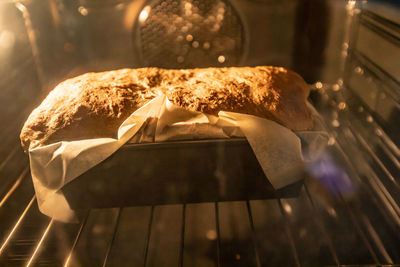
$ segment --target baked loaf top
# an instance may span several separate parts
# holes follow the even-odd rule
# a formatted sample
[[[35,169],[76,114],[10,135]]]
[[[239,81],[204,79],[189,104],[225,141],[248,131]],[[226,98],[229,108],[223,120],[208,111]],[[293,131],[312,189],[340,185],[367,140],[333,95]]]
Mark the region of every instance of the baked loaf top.
[[[262,67],[238,67],[171,70],[153,68],[125,69],[96,73],[89,73],[64,81],[54,88],[37,108],[30,115],[22,129],[20,137],[22,145],[25,151],[29,149],[63,140],[68,141],[91,138],[108,137],[116,137],[119,125],[133,112],[161,93],[165,94],[172,103],[187,109],[212,114],[216,114],[222,110],[249,114],[271,119],[293,130],[301,130],[310,129],[313,125],[310,111],[306,105],[306,100],[309,94],[309,87],[299,75],[282,67],[260,66]]]

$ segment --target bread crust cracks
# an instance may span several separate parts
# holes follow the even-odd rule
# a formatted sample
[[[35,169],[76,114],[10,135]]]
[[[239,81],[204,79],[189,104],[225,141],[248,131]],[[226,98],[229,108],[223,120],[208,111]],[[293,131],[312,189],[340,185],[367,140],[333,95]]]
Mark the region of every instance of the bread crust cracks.
[[[211,114],[216,114],[222,110],[250,114],[274,120],[293,130],[303,130],[312,128],[311,114],[306,105],[306,100],[309,94],[309,87],[299,75],[282,67],[261,66],[254,67],[208,68],[198,69],[170,70],[154,68],[126,69],[96,73],[89,73],[64,81],[51,91],[41,104],[31,114],[25,123],[20,136],[22,145],[25,151],[31,148],[63,140],[68,141],[88,138],[109,137],[116,137],[118,127],[130,114],[161,93],[165,94],[171,102],[186,109]]]

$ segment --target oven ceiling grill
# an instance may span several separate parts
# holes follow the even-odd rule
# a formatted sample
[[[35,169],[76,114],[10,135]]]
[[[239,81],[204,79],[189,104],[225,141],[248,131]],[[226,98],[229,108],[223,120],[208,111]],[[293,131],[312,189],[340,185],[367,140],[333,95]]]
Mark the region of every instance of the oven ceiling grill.
[[[144,65],[168,68],[185,68],[236,65],[240,64],[245,48],[245,30],[240,17],[230,2],[225,0],[204,0],[200,1],[182,0],[157,0],[147,2],[140,14],[133,33],[137,51]]]

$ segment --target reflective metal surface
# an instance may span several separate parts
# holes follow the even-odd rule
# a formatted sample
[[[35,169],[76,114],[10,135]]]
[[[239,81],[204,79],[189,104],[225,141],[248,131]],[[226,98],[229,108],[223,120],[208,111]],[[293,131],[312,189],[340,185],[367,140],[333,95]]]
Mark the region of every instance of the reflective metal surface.
[[[241,64],[244,56],[246,40],[246,33],[241,19],[238,13],[230,2],[221,0],[215,1],[161,0],[163,1],[147,1],[140,13],[133,31],[133,39],[136,43],[137,52],[143,65],[170,68],[185,68],[219,66],[231,66]]]
[[[341,97],[344,88],[324,84],[316,91],[320,100],[316,106],[325,117],[331,138],[326,154],[310,166],[310,173],[298,198],[269,200],[132,207],[91,210],[82,214],[81,224],[65,224],[53,221],[38,211],[29,174],[26,169],[27,159],[23,154],[11,151],[10,158],[2,168],[2,172],[16,169],[10,162],[17,162],[22,167],[12,177],[10,184],[2,184],[2,189],[0,213],[2,218],[1,225],[1,263],[40,266],[56,266],[65,264],[69,266],[135,266],[139,265],[152,266],[168,265],[173,266],[289,266],[297,265],[310,266],[353,264],[388,265],[400,263],[400,221],[398,168],[388,168],[389,164],[397,164],[399,157],[397,146],[385,140],[385,133],[369,116],[362,105],[352,105]],[[386,153],[388,161],[377,153]],[[346,101],[346,106],[340,105],[341,101]]]
[[[42,97],[42,89],[67,76],[90,69],[81,62],[100,68],[127,66],[123,61],[108,62],[114,57],[132,62],[132,46],[113,46],[113,40],[106,38],[111,49],[103,51],[101,46],[90,45],[106,37],[96,35],[104,24],[96,24],[95,16],[118,18],[109,14],[111,9],[100,7],[88,0],[75,2],[51,1],[55,6],[39,4],[51,11],[54,24],[39,29],[27,27],[22,11],[11,1],[0,5],[1,74],[0,81],[0,188],[0,266],[339,266],[400,266],[400,183],[399,114],[400,86],[398,74],[399,24],[395,16],[369,5],[359,10],[357,1],[348,1],[346,11],[350,16],[341,48],[341,53],[333,53],[333,57],[343,60],[343,72],[334,72],[341,78],[330,84],[323,78],[312,86],[311,102],[324,119],[330,137],[327,148],[322,156],[309,164],[309,173],[297,198],[224,202],[216,202],[95,209],[80,212],[80,224],[66,224],[54,221],[39,212],[35,197],[27,157],[20,148],[18,136],[25,118]],[[120,14],[134,14],[127,1],[106,2]],[[38,15],[38,6],[28,5],[33,22],[47,21]],[[48,33],[76,29],[58,37],[42,38],[44,28]],[[277,57],[264,62],[288,62],[286,43],[284,57]],[[38,55],[31,47],[33,29],[38,45]],[[253,6],[274,1],[249,1],[249,5]],[[275,56],[279,51],[279,42],[272,42]],[[54,58],[66,63],[54,69]],[[92,33],[80,40],[78,31]],[[124,40],[126,32],[119,31],[117,40]],[[7,22],[10,17],[18,18],[13,26]],[[263,19],[255,16],[246,20],[256,22]],[[269,9],[270,22],[280,18],[272,18],[273,9]],[[75,24],[74,16],[79,16],[80,24]],[[286,14],[286,10],[276,10],[277,14]],[[88,28],[75,30],[85,24]],[[41,64],[43,73],[36,67]]]

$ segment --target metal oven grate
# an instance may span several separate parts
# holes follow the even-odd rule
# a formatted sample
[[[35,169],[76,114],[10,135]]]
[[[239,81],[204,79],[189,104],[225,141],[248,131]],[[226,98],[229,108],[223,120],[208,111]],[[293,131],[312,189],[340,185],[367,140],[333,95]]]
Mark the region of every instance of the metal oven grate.
[[[245,30],[239,15],[230,1],[221,0],[211,1],[165,0],[161,1],[146,1],[146,4],[138,17],[138,21],[133,33],[135,42],[136,51],[143,65],[170,68],[185,68],[219,66],[230,66],[240,64],[246,47]]]
[[[370,265],[400,266],[400,150],[392,132],[384,125],[385,111],[380,109],[384,106],[368,101],[367,94],[359,94],[358,87],[372,88],[371,83],[382,84],[382,88],[398,88],[399,82],[391,77],[391,69],[378,69],[370,59],[369,51],[355,45],[350,48],[347,76],[334,85],[316,84],[313,96],[314,105],[324,118],[331,137],[326,153],[310,166],[310,174],[297,198],[247,201],[94,209],[82,212],[82,221],[78,224],[66,224],[54,221],[40,213],[37,206],[30,174],[28,160],[21,150],[17,140],[20,124],[26,114],[22,114],[0,131],[0,194],[0,266],[311,266]],[[388,24],[376,14],[367,11],[361,14],[361,23],[375,21],[392,29],[397,25]],[[398,91],[385,90],[378,94],[384,94],[396,102]],[[378,27],[370,27],[375,33],[380,31]],[[366,30],[360,30],[364,34],[371,34]],[[364,79],[369,85],[363,87]],[[390,34],[392,41],[398,40]]]
[[[350,108],[338,109],[342,88],[338,91],[336,86],[323,86],[319,90],[320,101],[325,108],[321,112],[328,122],[333,122],[332,115],[337,122],[328,124],[332,136],[327,155],[315,163],[298,198],[248,201],[133,207],[91,210],[84,213],[80,224],[66,224],[54,221],[40,213],[37,207],[26,157],[16,146],[3,161],[0,168],[2,179],[8,173],[9,182],[1,184],[0,213],[1,218],[0,227],[1,246],[0,251],[0,265],[15,266],[178,266],[325,266],[361,264],[370,265],[392,265],[400,263],[400,218],[398,178],[393,172],[400,169],[388,169],[365,136],[367,128],[379,127],[374,121],[358,119],[369,117],[367,111],[356,108],[359,114],[351,120],[354,115]],[[397,147],[387,142],[384,132],[381,128],[374,128],[382,131],[380,135],[375,135],[375,140],[395,163],[399,158]]]

